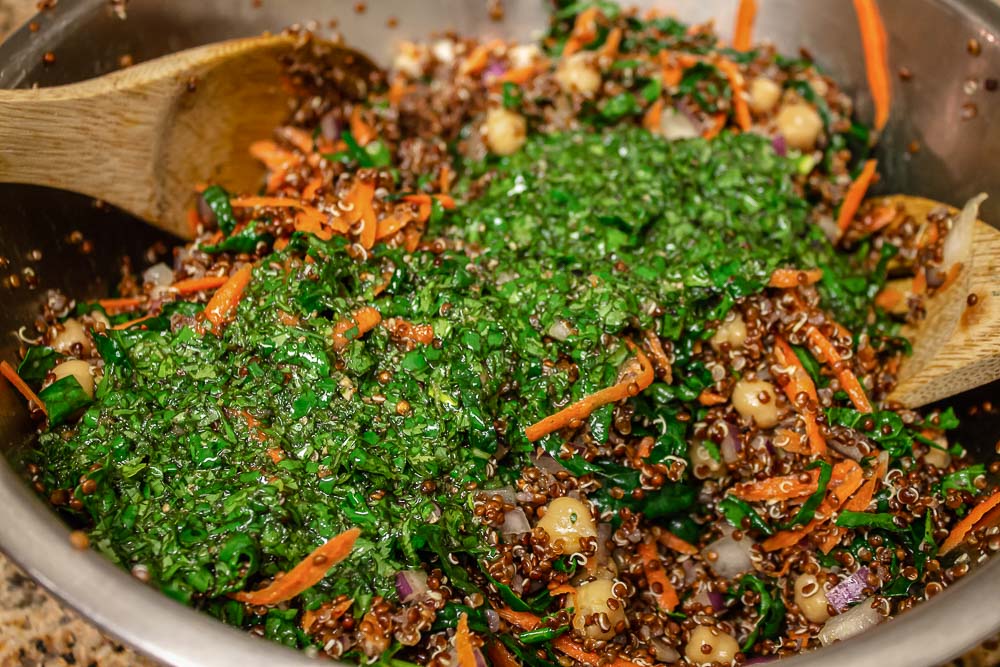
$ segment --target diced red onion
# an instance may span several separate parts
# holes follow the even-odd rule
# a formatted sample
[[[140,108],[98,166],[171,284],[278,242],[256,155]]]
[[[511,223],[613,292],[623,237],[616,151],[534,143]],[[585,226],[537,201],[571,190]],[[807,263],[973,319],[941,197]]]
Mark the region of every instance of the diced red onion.
[[[483,76],[484,80],[491,80],[499,77],[506,73],[507,69],[506,65],[500,61],[493,61],[485,68]]]
[[[725,434],[722,441],[719,446],[721,455],[724,461],[728,464],[734,463],[740,459],[742,448],[742,444],[736,427],[723,419],[717,428],[725,429]]]
[[[673,663],[680,660],[680,654],[675,648],[666,643],[662,638],[657,637],[650,640],[650,645],[653,647],[657,660],[663,663]]]
[[[769,663],[777,660],[777,656],[758,656],[756,657],[750,658],[743,662],[742,665],[746,666],[762,664]]]
[[[208,224],[215,222],[215,213],[204,198],[203,196],[199,195],[196,201],[196,208],[198,216],[203,223]]]
[[[164,263],[160,262],[150,267],[143,272],[143,281],[157,286],[166,286],[174,283],[174,271]]]
[[[841,614],[834,616],[827,620],[819,634],[818,638],[824,646],[853,637],[879,624],[883,617],[876,609],[872,608],[873,598],[869,597],[856,606]]]
[[[340,138],[341,132],[340,124],[334,114],[331,112],[324,115],[320,120],[319,126],[322,136],[329,141],[336,141]]]
[[[711,590],[706,584],[693,596],[693,601],[707,607],[710,606],[717,615],[726,609],[725,597],[717,591]]]
[[[481,652],[477,647],[473,651],[475,657],[476,667],[489,667],[489,666]]]
[[[517,492],[511,487],[508,486],[495,489],[488,489],[484,492],[489,496],[500,496],[504,502],[513,505],[517,505]]]
[[[776,134],[772,139],[772,146],[774,150],[779,156],[784,157],[787,155],[787,142],[785,138],[782,134]]]
[[[738,541],[727,535],[706,546],[702,554],[716,574],[724,578],[732,579],[741,574],[752,570],[751,549],[753,541],[746,537]],[[717,556],[713,559],[708,557],[708,553],[713,553]]]
[[[399,597],[402,602],[406,603],[418,598],[428,591],[427,578],[427,574],[421,570],[407,570],[403,571],[399,571],[396,576],[396,590]]]
[[[524,512],[521,508],[518,507],[505,513],[504,522],[501,527],[501,533],[505,535],[518,535],[531,532],[531,526]]]
[[[485,617],[490,631],[493,633],[499,632],[500,626],[500,618],[498,614],[494,609],[487,607],[484,612]]]
[[[863,590],[869,586],[868,579],[870,572],[869,567],[863,566],[854,573],[840,582],[827,593],[827,601],[841,613],[852,604],[864,598]]]
[[[544,453],[536,458],[531,459],[533,464],[540,469],[555,475],[561,472],[567,472],[567,469],[549,454]]]

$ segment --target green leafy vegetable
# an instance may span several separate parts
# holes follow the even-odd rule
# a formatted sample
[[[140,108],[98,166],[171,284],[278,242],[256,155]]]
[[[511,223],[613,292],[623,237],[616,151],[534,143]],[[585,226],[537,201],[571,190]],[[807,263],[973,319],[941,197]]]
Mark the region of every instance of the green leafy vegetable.
[[[69,375],[58,380],[44,389],[38,394],[39,398],[45,405],[48,416],[50,427],[58,426],[77,414],[93,401],[81,386],[76,377]]]
[[[230,195],[225,189],[218,185],[212,185],[202,192],[201,197],[212,211],[215,217],[218,228],[222,232],[224,236],[229,236],[232,232],[236,225],[236,219],[230,201]]]
[[[877,528],[893,532],[902,530],[895,524],[892,513],[868,513],[845,510],[840,513],[835,522],[837,526],[852,528],[862,527]]]
[[[38,391],[48,374],[60,361],[61,355],[51,348],[39,346],[29,347],[25,356],[17,368],[17,373],[33,390]]]
[[[789,523],[789,526],[801,525],[807,523],[813,519],[817,509],[825,497],[830,480],[832,476],[832,466],[828,463],[824,461],[816,461],[806,467],[807,470],[819,468],[820,471],[817,482],[817,490],[809,496]]]

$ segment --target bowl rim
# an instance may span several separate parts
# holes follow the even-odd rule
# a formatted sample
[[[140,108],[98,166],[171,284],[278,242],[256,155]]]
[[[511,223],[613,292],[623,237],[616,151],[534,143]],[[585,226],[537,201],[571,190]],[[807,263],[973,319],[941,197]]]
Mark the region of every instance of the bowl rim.
[[[55,597],[112,636],[154,660],[179,667],[238,664],[246,667],[315,664],[308,654],[248,635],[149,587],[93,549],[81,551],[70,544],[70,530],[21,478],[4,456],[0,460],[0,550]],[[941,664],[974,646],[1000,628],[1000,614],[989,613],[1000,594],[1000,558],[992,558],[940,594],[890,621],[845,642],[782,660],[781,665],[823,667],[881,667],[887,664]],[[25,57],[38,54],[45,44],[25,24],[0,45],[0,55],[22,54],[6,62],[7,73],[0,71],[0,87],[20,84],[17,71]],[[57,16],[44,16],[49,34],[57,35],[72,30],[73,23],[107,6],[106,0],[79,0],[61,3]],[[1000,5],[987,0],[934,0],[973,22],[1000,30]]]

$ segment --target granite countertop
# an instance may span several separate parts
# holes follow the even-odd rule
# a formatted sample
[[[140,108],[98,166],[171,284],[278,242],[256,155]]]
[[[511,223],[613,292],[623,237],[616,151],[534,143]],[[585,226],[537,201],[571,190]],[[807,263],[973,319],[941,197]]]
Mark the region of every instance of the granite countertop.
[[[155,667],[155,663],[117,642],[58,602],[5,557],[0,554],[0,666],[57,667],[76,665],[99,667]],[[36,0],[0,0],[0,40],[12,29],[22,24],[35,12]],[[956,660],[955,667],[988,667],[1000,664],[1000,652],[996,640]]]

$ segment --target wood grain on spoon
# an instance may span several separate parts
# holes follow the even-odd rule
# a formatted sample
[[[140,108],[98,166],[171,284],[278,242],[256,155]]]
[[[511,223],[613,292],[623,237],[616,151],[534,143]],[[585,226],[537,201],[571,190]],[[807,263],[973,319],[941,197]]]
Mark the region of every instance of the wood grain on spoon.
[[[1000,251],[1000,231],[977,219],[972,227],[970,241],[962,251],[962,268],[957,278],[926,300],[927,317],[903,331],[913,344],[913,354],[905,359],[899,372],[899,383],[889,398],[908,407],[917,407],[979,387],[1000,378]],[[918,197],[897,195],[883,199],[886,203],[900,207],[919,224],[925,220],[930,212],[943,208],[955,216],[959,210],[935,201]]]
[[[76,84],[31,90],[0,90],[0,181],[50,186],[73,191],[106,201],[181,237],[191,237],[185,214],[192,203],[195,184],[213,181],[233,190],[254,190],[259,184],[262,171],[247,155],[251,142],[267,137],[289,116],[291,91],[281,58],[303,44],[301,39],[282,35],[241,39],[194,48]],[[362,56],[341,47],[326,46],[363,71],[374,67]]]

